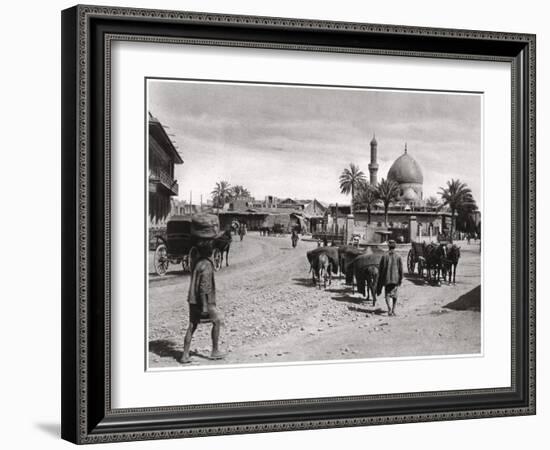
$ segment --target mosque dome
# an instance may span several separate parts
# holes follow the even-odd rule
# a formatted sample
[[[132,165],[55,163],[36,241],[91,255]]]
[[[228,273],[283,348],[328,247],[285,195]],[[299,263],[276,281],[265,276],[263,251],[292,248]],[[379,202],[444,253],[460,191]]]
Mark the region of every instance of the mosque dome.
[[[423,184],[423,175],[419,164],[407,152],[406,145],[404,154],[397,158],[388,172],[387,178],[394,181],[399,184],[408,183]]]

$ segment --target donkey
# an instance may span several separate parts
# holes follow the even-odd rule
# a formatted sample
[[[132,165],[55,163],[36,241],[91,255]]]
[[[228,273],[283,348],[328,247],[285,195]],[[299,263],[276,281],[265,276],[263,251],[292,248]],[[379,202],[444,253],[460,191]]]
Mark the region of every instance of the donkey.
[[[327,286],[327,279],[329,282],[329,286],[331,285],[332,273],[331,261],[330,261],[328,256],[324,252],[319,255],[317,268],[318,270],[318,274],[319,290],[321,287],[321,280],[322,278],[324,285],[325,290]]]
[[[424,251],[427,272],[428,274],[428,280],[432,282],[432,277],[437,280],[438,283],[440,283],[442,272],[444,276],[445,266],[445,262],[447,258],[447,245],[442,243],[438,245],[431,243],[425,246]]]
[[[357,291],[363,295],[368,302],[372,293],[373,306],[376,306],[377,297],[376,293],[379,275],[379,266],[382,254],[363,254],[354,258],[348,269],[352,276],[352,293],[355,293],[353,281],[354,276],[357,284]]]
[[[445,262],[445,266],[446,271],[445,275],[448,273],[449,278],[448,281],[450,283],[456,284],[456,271],[457,267],[460,257],[460,247],[454,244],[449,244],[446,246],[446,250],[447,256]]]
[[[224,252],[225,253],[226,263],[226,268],[228,265],[228,257],[232,241],[232,232],[231,227],[220,234],[214,239],[213,244],[214,249],[218,249],[221,254],[221,263],[223,263]]]

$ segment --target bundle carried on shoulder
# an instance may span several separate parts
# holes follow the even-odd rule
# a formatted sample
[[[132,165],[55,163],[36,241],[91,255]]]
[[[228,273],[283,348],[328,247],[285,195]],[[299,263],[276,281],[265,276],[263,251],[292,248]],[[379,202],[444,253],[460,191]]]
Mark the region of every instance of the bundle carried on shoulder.
[[[213,239],[217,236],[219,229],[219,220],[217,216],[213,214],[203,213],[205,214],[199,214],[193,215],[191,222],[191,236],[195,238],[208,239]]]

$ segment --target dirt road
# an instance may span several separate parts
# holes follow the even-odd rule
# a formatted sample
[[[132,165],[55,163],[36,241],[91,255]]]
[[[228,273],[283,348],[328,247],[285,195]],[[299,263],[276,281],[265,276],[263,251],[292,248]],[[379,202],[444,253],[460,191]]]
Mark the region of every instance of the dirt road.
[[[416,277],[406,278],[402,284],[396,317],[388,317],[383,296],[379,297],[376,307],[363,301],[359,294],[353,295],[338,276],[325,291],[313,287],[305,252],[317,246],[313,242],[300,241],[297,248],[293,249],[289,237],[263,237],[250,232],[242,242],[233,241],[228,267],[223,267],[216,275],[218,305],[225,317],[225,324],[220,337],[220,348],[228,354],[223,361],[209,361],[211,325],[200,325],[194,336],[191,348],[193,365],[271,362],[480,353],[481,325],[479,307],[480,259],[479,247],[463,245],[456,285],[431,286]],[[173,271],[164,279],[151,275],[149,287],[149,364],[151,368],[178,366],[177,358],[181,355],[188,314],[187,295],[189,276],[180,271],[181,267],[172,266]],[[408,248],[399,249],[405,263]]]

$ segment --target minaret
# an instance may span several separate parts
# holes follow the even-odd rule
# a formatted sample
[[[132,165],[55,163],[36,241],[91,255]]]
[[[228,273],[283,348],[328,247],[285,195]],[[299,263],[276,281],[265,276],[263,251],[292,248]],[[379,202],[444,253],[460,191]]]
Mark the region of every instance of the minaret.
[[[377,156],[377,143],[374,133],[373,137],[370,143],[371,151],[371,161],[368,166],[370,174],[370,184],[373,186],[377,185],[377,173],[378,169]]]

